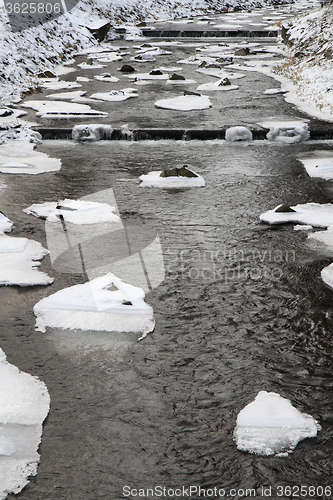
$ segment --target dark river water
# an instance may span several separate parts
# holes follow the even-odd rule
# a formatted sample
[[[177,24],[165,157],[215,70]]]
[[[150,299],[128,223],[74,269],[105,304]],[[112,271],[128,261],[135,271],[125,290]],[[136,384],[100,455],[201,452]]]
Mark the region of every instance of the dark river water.
[[[292,226],[270,227],[259,222],[260,214],[282,202],[293,204],[311,202],[327,203],[332,200],[327,183],[309,178],[297,158],[298,154],[318,148],[313,142],[293,145],[270,145],[255,140],[248,146],[215,141],[207,142],[106,142],[83,144],[59,141],[47,141],[37,149],[63,160],[60,172],[40,175],[0,175],[8,187],[1,192],[1,210],[16,224],[11,234],[33,238],[47,246],[44,221],[22,213],[29,204],[86,196],[112,187],[122,218],[159,235],[163,252],[165,275],[163,282],[146,295],[146,302],[153,306],[156,323],[155,331],[139,342],[130,337],[47,329],[47,333],[35,332],[32,308],[40,299],[62,288],[84,281],[84,275],[56,272],[47,256],[40,267],[56,279],[52,286],[26,288],[0,287],[2,310],[0,344],[10,363],[46,382],[51,398],[50,412],[45,424],[40,448],[41,460],[37,475],[17,497],[26,500],[114,500],[127,497],[125,486],[137,489],[165,487],[167,495],[150,497],[173,499],[172,489],[184,487],[223,488],[228,498],[231,487],[235,489],[234,499],[247,498],[246,489],[255,489],[257,498],[291,498],[287,490],[277,488],[284,485],[332,486],[332,399],[333,375],[332,343],[333,293],[320,279],[320,270],[331,262],[332,257],[309,247],[304,231],[294,231]],[[295,407],[317,419],[322,427],[316,438],[302,440],[289,457],[262,457],[238,451],[233,438],[237,415],[262,390],[273,391],[290,400]],[[193,167],[207,181],[204,188],[174,191],[138,187],[138,177],[143,173],[185,163]],[[331,149],[331,143],[320,143],[320,149]],[[310,495],[305,498],[331,498],[327,495]],[[191,499],[204,498],[193,489]]]

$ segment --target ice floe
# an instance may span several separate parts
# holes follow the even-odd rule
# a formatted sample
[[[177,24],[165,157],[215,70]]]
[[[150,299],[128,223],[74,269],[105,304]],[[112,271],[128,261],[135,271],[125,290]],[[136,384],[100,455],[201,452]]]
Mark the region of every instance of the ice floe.
[[[111,92],[103,93],[96,93],[89,96],[93,99],[97,99],[105,101],[113,102],[117,102],[126,100],[132,98],[138,97],[137,89],[129,88],[124,88],[126,89],[118,90],[112,90]]]
[[[64,199],[58,202],[35,204],[23,210],[25,213],[46,219],[50,222],[58,222],[59,220],[73,224],[94,224],[104,222],[119,222],[120,220],[119,216],[113,211],[116,209],[107,203],[100,203],[89,201]]]
[[[307,156],[302,156],[298,158],[303,164],[309,176],[322,178],[328,180],[333,178],[333,157],[329,151],[313,151],[311,155]]]
[[[225,72],[227,71],[216,68],[207,68],[203,67],[205,68],[200,68],[196,70],[196,72],[215,77],[221,80],[222,79],[227,78],[231,80],[234,79],[239,79],[247,76],[243,73],[229,72]]]
[[[79,83],[76,83],[80,80],[78,78],[77,82],[61,81],[45,81],[40,84],[41,86],[50,90],[55,90],[70,89],[79,88],[83,86]],[[84,81],[81,78],[80,81]]]
[[[92,141],[107,140],[111,139],[112,131],[113,131],[111,125],[94,124],[89,125],[77,125],[73,128],[72,133],[72,139],[76,141]]]
[[[238,414],[236,427],[234,433],[237,446],[239,450],[266,456],[274,455],[281,456],[286,456],[294,450],[298,442],[306,438],[316,437],[318,432],[321,428],[315,419],[310,415],[301,412],[294,407],[288,399],[282,397],[278,394],[273,392],[260,391],[253,402],[249,404]]]
[[[172,189],[198,187],[205,187],[205,182],[203,178],[185,165],[183,167],[160,171],[151,172],[139,177],[141,181],[140,187],[157,187],[167,189]]]
[[[63,92],[61,93],[51,94],[47,95],[47,98],[57,100],[62,100],[67,99],[71,100],[80,98],[81,97],[86,94],[86,91],[71,91],[67,92]]]
[[[78,64],[78,66],[82,69],[91,69],[93,70],[97,69],[101,69],[105,67],[105,65],[101,64],[98,63],[93,60],[92,61],[90,64],[85,62]]]
[[[96,75],[93,77],[97,80],[111,83],[115,83],[119,81],[119,78],[111,76],[111,74],[109,73],[105,73],[100,75]]]
[[[83,116],[108,116],[107,112],[98,111],[92,109],[89,105],[76,103],[71,103],[59,101],[56,102],[39,100],[26,101],[22,106],[32,108],[36,110],[36,116],[44,118],[56,118],[60,119],[71,118],[79,118]]]
[[[268,95],[273,95],[282,94],[286,93],[286,91],[280,88],[273,88],[269,89],[266,89],[263,93],[263,94]]]
[[[36,328],[42,332],[46,332],[46,327],[71,329],[91,330],[115,332],[130,332],[139,334],[141,339],[154,329],[155,323],[153,316],[153,308],[144,302],[145,295],[143,289],[124,282],[111,273],[109,273],[84,284],[77,285],[61,290],[50,296],[39,301],[34,307],[34,313],[37,317]]]
[[[199,85],[197,88],[198,91],[221,91],[236,90],[240,87],[239,86],[231,84],[229,79],[228,78],[224,78],[224,79],[219,80],[216,82],[207,82],[209,83]]]
[[[251,141],[252,139],[252,132],[247,128],[243,126],[234,126],[236,127],[231,127],[226,130],[225,139],[230,142],[241,141]]]
[[[0,172],[14,174],[39,174],[41,173],[60,170],[61,166],[61,159],[51,158],[46,154],[35,149],[35,144],[27,141],[19,141],[13,140],[1,145],[0,146]]]
[[[183,111],[201,110],[210,108],[212,105],[210,100],[208,96],[189,95],[186,95],[173,98],[159,100],[155,102],[155,106],[158,108]]]
[[[167,81],[166,83],[169,84],[193,84],[197,82],[195,80],[187,79],[181,75],[175,73],[171,75],[171,76]]]
[[[149,73],[139,73],[134,76],[135,80],[168,80],[169,78],[169,74],[163,72],[157,69],[158,70],[153,70]],[[133,78],[133,75],[128,75],[129,78]]]
[[[0,464],[0,498],[4,498],[11,493],[17,494],[29,483],[28,478],[37,474],[37,469],[40,457],[37,451],[41,440],[42,432],[42,424],[48,414],[50,403],[50,398],[45,384],[37,378],[21,371],[15,366],[7,362],[4,352],[0,349]]]
[[[47,285],[52,283],[53,279],[46,274],[39,271],[40,261],[49,253],[39,242],[25,238],[20,238],[8,236],[2,233],[0,236],[0,285],[32,286],[37,285]],[[1,220],[2,224],[6,224],[6,220]]]
[[[260,220],[269,224],[279,224],[290,223],[310,225],[314,227],[327,228],[333,225],[333,204],[326,204],[308,203],[289,207],[288,205],[284,204],[279,205],[272,210],[270,210],[260,215]]]

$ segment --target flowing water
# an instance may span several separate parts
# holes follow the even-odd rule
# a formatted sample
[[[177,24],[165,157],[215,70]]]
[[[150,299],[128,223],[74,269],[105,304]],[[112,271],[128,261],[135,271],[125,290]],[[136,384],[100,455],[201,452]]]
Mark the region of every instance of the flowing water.
[[[111,336],[94,332],[85,333],[48,329],[47,333],[35,332],[32,308],[37,301],[61,288],[85,281],[84,275],[57,272],[46,257],[40,268],[55,278],[54,286],[26,288],[0,287],[3,326],[0,336],[0,344],[10,362],[45,381],[51,395],[51,410],[44,425],[38,474],[18,497],[27,500],[83,500],[133,498],[187,498],[200,499],[205,495],[194,488],[206,489],[207,498],[226,498],[291,498],[290,490],[278,486],[315,486],[303,498],[329,498],[332,475],[332,397],[333,377],[332,344],[333,292],[320,280],[320,270],[333,260],[330,256],[309,247],[304,231],[293,231],[293,226],[270,227],[259,222],[259,214],[281,203],[331,202],[331,197],[324,182],[309,178],[296,156],[319,147],[312,142],[289,145],[275,145],[255,140],[248,145],[215,141],[102,142],[89,144],[60,141],[47,141],[37,149],[63,160],[60,172],[35,176],[23,175],[1,175],[8,187],[1,192],[2,210],[15,224],[12,235],[28,236],[47,245],[44,222],[21,212],[32,203],[84,196],[112,188],[122,218],[159,235],[163,252],[165,277],[162,283],[146,294],[146,301],[154,308],[156,329],[140,342],[128,336]],[[316,418],[322,427],[317,437],[300,442],[293,453],[286,457],[262,457],[238,451],[233,438],[237,414],[260,390],[273,391],[290,400],[294,406]],[[206,187],[187,190],[169,191],[138,187],[138,175],[167,166],[179,166],[186,163],[206,179]],[[153,496],[146,489],[165,486]],[[320,149],[331,149],[331,142],[320,143]],[[220,496],[213,495],[215,487],[221,489]]]

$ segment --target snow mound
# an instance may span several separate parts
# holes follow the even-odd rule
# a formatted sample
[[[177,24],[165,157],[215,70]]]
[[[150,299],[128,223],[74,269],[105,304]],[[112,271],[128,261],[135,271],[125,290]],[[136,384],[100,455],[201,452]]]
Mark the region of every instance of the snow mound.
[[[326,204],[308,203],[306,204],[289,207],[285,204],[279,205],[272,210],[260,215],[260,220],[269,224],[282,224],[290,222],[290,223],[305,224],[315,227],[327,228],[333,225],[333,204]]]
[[[47,285],[52,283],[53,279],[43,272],[37,271],[40,265],[40,261],[45,256],[49,254],[48,250],[44,249],[40,243],[36,241],[23,238],[18,238],[0,234],[0,285],[13,285],[22,286]]]
[[[293,127],[284,126],[286,127],[276,127],[272,129],[268,132],[266,136],[268,140],[277,141],[277,142],[290,143],[288,144],[304,141],[309,139],[310,135],[309,129],[307,124]]]
[[[158,108],[173,110],[184,111],[201,110],[210,108],[212,105],[210,100],[208,96],[185,95],[174,98],[166,99],[159,100],[155,102],[155,106]]]
[[[37,303],[33,309],[36,316],[36,328],[42,332],[46,332],[46,327],[116,332],[130,332],[140,334],[142,338],[154,329],[153,308],[144,302],[145,295],[143,289],[123,282],[112,273],[108,273],[89,282],[61,290]]]
[[[141,175],[139,179],[142,181],[139,187],[158,187],[166,189],[170,189],[198,187],[204,187],[205,183],[204,179],[193,171],[184,166],[186,170],[191,176],[186,175],[182,175],[182,169],[174,169],[167,171],[161,171],[151,172],[146,175]]]
[[[72,133],[72,139],[76,141],[92,141],[107,140],[111,139],[112,131],[112,127],[109,125],[98,125],[92,124],[90,125],[77,125],[73,128]]]
[[[60,219],[64,225],[66,222],[79,225],[84,224],[93,224],[105,222],[119,222],[120,220],[119,216],[114,213],[115,207],[113,207],[107,203],[101,203],[89,201],[65,199],[57,203],[55,202],[39,204],[33,204],[22,212],[46,219],[50,222],[58,222]]]
[[[37,468],[40,458],[37,450],[41,440],[42,430],[42,424],[48,414],[50,403],[50,398],[45,384],[37,378],[21,371],[15,366],[7,362],[4,352],[0,349],[0,458],[1,462],[0,473],[0,498],[4,498],[10,493],[19,493],[28,483],[28,477],[37,474]]]
[[[225,137],[226,141],[232,142],[239,141],[251,141],[252,139],[252,135],[251,131],[247,128],[242,126],[237,126],[227,129],[226,132]]]
[[[39,152],[35,149],[35,144],[24,140],[19,142],[13,140],[1,145],[0,146],[0,171],[4,173],[17,174],[37,174],[47,172],[60,170],[61,166],[61,160],[54,158],[50,158],[47,154]],[[34,136],[32,134],[29,138],[33,140]]]
[[[273,392],[260,391],[254,401],[249,404],[238,414],[236,427],[234,433],[237,446],[239,450],[266,456],[272,455],[287,454],[294,450],[299,441],[307,438],[316,436],[321,427],[312,416],[302,413],[292,406],[290,401]]]

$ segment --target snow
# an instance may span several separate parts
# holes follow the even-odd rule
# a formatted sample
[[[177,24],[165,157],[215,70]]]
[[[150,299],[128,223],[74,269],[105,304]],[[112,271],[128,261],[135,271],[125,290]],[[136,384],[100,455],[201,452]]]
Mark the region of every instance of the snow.
[[[307,140],[309,139],[310,135],[307,123],[306,125],[291,127],[286,126],[284,127],[276,127],[268,132],[266,137],[269,140],[291,144]]]
[[[227,82],[230,80],[222,79],[215,82],[209,82],[205,84],[202,84],[197,87],[197,91],[221,91],[236,90],[240,87],[238,86],[225,83],[227,80]]]
[[[236,126],[234,127],[228,128],[226,131],[225,139],[230,142],[241,141],[251,141],[252,139],[252,134],[250,130],[243,126]]]
[[[55,158],[51,158],[46,154],[35,149],[35,144],[25,141],[12,140],[4,144],[0,145],[0,172],[14,174],[38,174],[46,172],[57,171],[61,169],[61,161]]]
[[[32,100],[26,101],[21,106],[33,108],[37,111],[36,116],[44,118],[58,118],[62,119],[69,118],[80,118],[83,116],[108,116],[108,113],[100,111],[94,110],[88,105],[75,103],[70,103],[63,101],[52,102],[48,101],[40,100]]]
[[[315,419],[310,415],[301,412],[294,407],[288,399],[282,397],[278,394],[273,392],[260,391],[253,402],[249,404],[238,414],[236,427],[234,433],[235,440],[239,450],[265,456],[276,455],[285,456],[294,450],[298,442],[306,438],[316,437],[321,428]]]
[[[21,371],[15,366],[7,362],[4,352],[0,348],[0,464],[0,498],[4,499],[10,493],[19,493],[28,483],[28,477],[36,474],[40,457],[37,450],[41,440],[42,430],[42,424],[48,414],[50,403],[50,398],[45,384],[37,378]]]
[[[119,78],[111,76],[110,74],[106,73],[107,74],[95,75],[94,77],[96,80],[103,81],[111,83],[115,83],[119,81]]]
[[[221,80],[227,78],[231,80],[234,79],[239,79],[245,77],[245,73],[229,72],[216,68],[200,68],[196,70],[199,73],[201,73],[206,75],[215,77]]]
[[[59,100],[67,99],[72,100],[82,97],[82,96],[87,93],[84,91],[72,91],[68,92],[64,92],[60,93],[52,94],[47,95],[46,97],[50,99]]]
[[[112,131],[112,127],[109,125],[104,125],[100,124],[98,125],[93,124],[89,125],[78,125],[73,128],[72,132],[72,136],[73,140],[78,141],[98,141],[104,139],[111,139]]]
[[[195,177],[175,176],[161,177],[161,173],[164,171],[159,171],[151,172],[145,175],[142,175],[138,178],[142,181],[139,187],[157,187],[165,189],[192,188],[191,187],[205,187],[205,182],[203,178],[192,170],[188,169],[197,176]]]
[[[37,269],[40,265],[40,260],[49,253],[39,242],[25,238],[18,238],[0,234],[0,285],[13,285],[22,286],[45,285],[51,284],[54,280],[47,275]]]
[[[104,101],[115,102],[123,101],[131,98],[138,97],[137,91],[136,89],[128,88],[124,88],[126,89],[118,90],[113,90],[107,93],[95,93],[90,96],[91,98],[95,99],[99,99]]]
[[[183,111],[187,111],[207,109],[211,107],[212,105],[208,96],[185,95],[173,98],[159,100],[155,102],[155,106],[158,108],[166,109]]]
[[[74,82],[64,81],[45,81],[40,84],[41,86],[50,90],[71,89],[78,88],[82,87],[82,85],[78,83]],[[82,78],[78,77],[78,81],[82,81]]]
[[[5,215],[0,212],[0,235],[4,233],[5,232],[10,232],[12,229],[13,224]]]
[[[23,211],[28,214],[48,220],[50,222],[58,222],[59,219],[72,224],[92,224],[106,222],[119,222],[120,220],[118,215],[114,213],[115,207],[113,207],[107,203],[100,203],[89,201],[64,199],[58,202],[35,204],[32,205]]]
[[[46,327],[72,329],[91,330],[115,332],[130,332],[140,334],[142,338],[154,329],[153,309],[144,302],[145,295],[143,289],[125,283],[111,273],[103,276],[81,285],[77,285],[61,290],[50,296],[39,301],[34,307],[34,313],[37,317],[36,328],[42,332],[46,332]]]
[[[127,75],[129,79],[130,78],[136,80],[168,80],[169,78],[169,74],[165,73],[161,75],[159,74],[151,74],[151,72],[149,73],[140,73],[133,75]],[[156,70],[151,70],[154,71],[158,71]]]
[[[333,156],[330,151],[322,151],[318,150],[312,152],[310,156],[306,157],[304,156],[298,158],[303,164],[309,176],[322,178],[328,180],[333,178]]]
[[[260,215],[260,220],[269,224],[282,224],[290,222],[290,223],[305,224],[315,227],[326,228],[333,225],[333,204],[306,203],[308,204],[302,204],[289,207],[293,211],[281,212],[276,211],[282,206],[280,204],[272,210]]]

